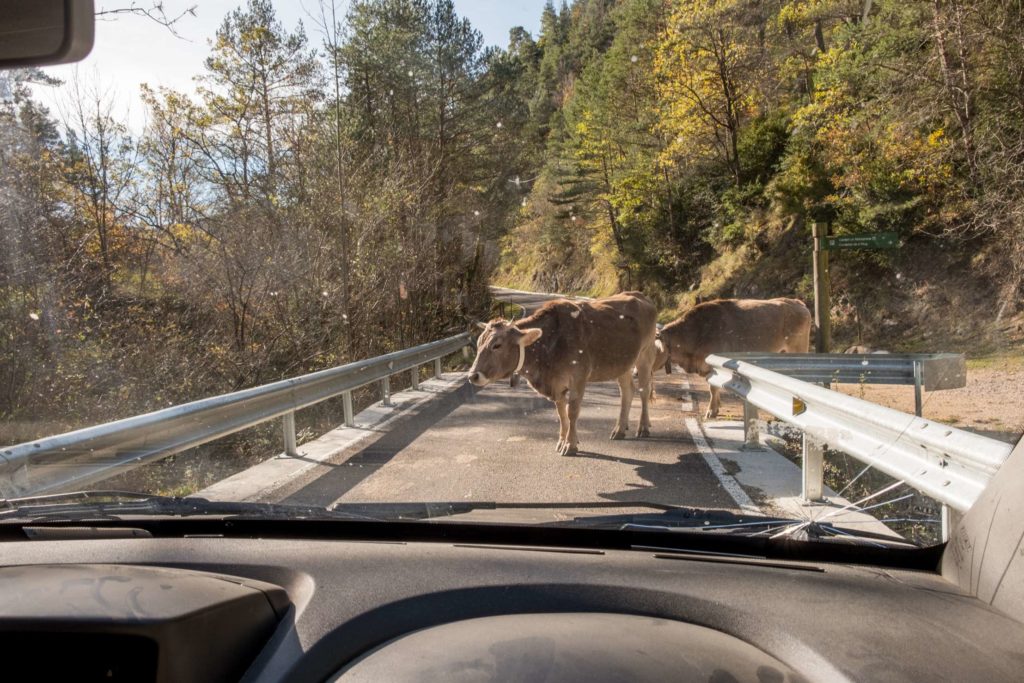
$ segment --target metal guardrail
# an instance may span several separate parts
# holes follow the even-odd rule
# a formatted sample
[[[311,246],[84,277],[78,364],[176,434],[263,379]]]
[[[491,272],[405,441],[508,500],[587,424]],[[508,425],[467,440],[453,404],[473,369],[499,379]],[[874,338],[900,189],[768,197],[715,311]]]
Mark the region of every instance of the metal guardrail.
[[[410,370],[412,388],[418,388],[419,367],[432,361],[435,376],[441,375],[441,359],[473,343],[471,335],[467,333],[404,350],[273,383],[180,405],[141,415],[0,449],[0,494],[6,497],[46,493],[68,488],[85,486],[119,473],[279,417],[283,419],[285,453],[297,456],[294,415],[296,411],[337,396],[342,395],[345,426],[354,426],[351,391],[376,382],[381,383],[384,405],[390,405],[390,376]]]
[[[518,306],[522,311],[521,317],[525,317],[531,312],[531,308],[536,309],[548,301],[564,299],[571,301],[595,301],[590,297],[571,295],[564,295],[555,293],[531,292],[494,286],[489,287],[492,298],[501,303],[501,316],[511,319],[513,317],[511,307]],[[656,327],[660,330],[664,326],[657,322]]]
[[[946,353],[926,354],[883,353],[869,354],[822,354],[800,353],[773,354],[757,353],[735,353],[728,356],[733,359],[744,361],[807,382],[829,385],[833,383],[911,385],[915,387],[915,415],[922,416],[922,390],[933,391],[966,387],[966,362],[963,354]]]
[[[512,305],[520,308],[524,317],[534,309],[538,308],[548,301],[562,299],[573,301],[592,301],[591,297],[586,297],[554,293],[534,292],[494,286],[490,286],[489,290],[493,298],[501,303],[501,312],[504,318],[512,318]]]
[[[501,287],[491,285],[489,290],[494,298],[498,298],[514,296],[526,297],[531,299],[546,300],[564,299],[586,301],[594,300],[590,297],[555,293],[537,292]]]
[[[803,479],[805,499],[816,500],[822,497],[823,454],[826,447],[844,452],[905,483],[961,513],[970,508],[1013,448],[1009,444],[829,390],[745,360],[738,353],[735,358],[718,355],[709,356],[706,361],[714,368],[709,383],[743,397],[746,404],[762,409],[801,429],[804,435]],[[745,406],[745,421],[757,412]]]

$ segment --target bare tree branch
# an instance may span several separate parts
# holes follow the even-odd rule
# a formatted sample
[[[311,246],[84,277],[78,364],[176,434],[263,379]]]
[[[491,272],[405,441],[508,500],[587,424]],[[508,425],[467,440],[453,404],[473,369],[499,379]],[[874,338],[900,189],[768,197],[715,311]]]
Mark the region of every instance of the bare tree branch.
[[[142,6],[133,1],[128,7],[109,9],[101,9],[94,14],[98,20],[110,21],[116,19],[118,15],[128,15],[145,17],[168,29],[175,37],[186,40],[176,29],[178,22],[187,16],[196,17],[196,12],[198,5],[192,5],[176,15],[168,15],[162,0],[154,0],[151,6]]]

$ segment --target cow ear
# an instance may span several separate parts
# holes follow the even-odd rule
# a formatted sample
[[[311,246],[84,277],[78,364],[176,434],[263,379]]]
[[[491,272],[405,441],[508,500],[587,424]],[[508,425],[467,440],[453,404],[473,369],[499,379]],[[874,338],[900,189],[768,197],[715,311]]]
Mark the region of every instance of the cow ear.
[[[522,337],[520,340],[520,344],[525,347],[530,345],[540,339],[543,333],[543,330],[539,328],[529,328],[522,331]]]
[[[486,330],[488,326],[488,324],[483,322],[477,321],[475,323],[476,327],[477,327],[482,330]]]

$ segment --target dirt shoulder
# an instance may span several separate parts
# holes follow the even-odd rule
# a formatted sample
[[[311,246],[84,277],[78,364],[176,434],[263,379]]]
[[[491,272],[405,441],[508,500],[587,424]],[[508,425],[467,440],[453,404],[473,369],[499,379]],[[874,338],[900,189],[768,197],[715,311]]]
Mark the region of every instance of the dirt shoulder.
[[[985,367],[968,367],[967,386],[959,389],[923,393],[923,417],[1016,444],[1024,432],[1024,367],[996,363]],[[838,385],[838,391],[908,413],[914,412],[914,392],[912,387],[867,385]]]

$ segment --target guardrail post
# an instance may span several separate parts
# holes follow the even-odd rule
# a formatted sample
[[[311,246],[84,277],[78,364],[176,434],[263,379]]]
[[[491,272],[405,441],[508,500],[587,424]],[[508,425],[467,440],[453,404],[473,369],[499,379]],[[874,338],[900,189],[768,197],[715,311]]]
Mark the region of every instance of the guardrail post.
[[[381,381],[382,404],[389,407],[392,406],[390,386],[390,377],[384,377]]]
[[[342,394],[343,400],[344,423],[346,427],[354,427],[354,420],[352,394],[351,391],[347,391]]]
[[[419,376],[420,368],[417,366],[410,370],[411,390],[419,390]]]
[[[433,362],[433,372],[435,378],[440,378],[442,374],[442,358],[436,358]]]
[[[941,538],[942,542],[946,542],[949,540],[953,525],[951,508],[944,503],[941,507],[940,518],[941,516]]]
[[[285,455],[291,457],[298,457],[295,424],[295,411],[290,411],[283,416],[282,420],[285,450]]]
[[[823,499],[823,469],[824,449],[822,445],[812,440],[805,434],[802,438],[802,498],[807,501],[819,501]]]
[[[744,439],[743,450],[761,450],[761,446],[759,436],[758,409],[747,401],[743,401],[743,411]]]

